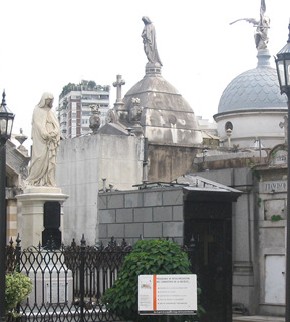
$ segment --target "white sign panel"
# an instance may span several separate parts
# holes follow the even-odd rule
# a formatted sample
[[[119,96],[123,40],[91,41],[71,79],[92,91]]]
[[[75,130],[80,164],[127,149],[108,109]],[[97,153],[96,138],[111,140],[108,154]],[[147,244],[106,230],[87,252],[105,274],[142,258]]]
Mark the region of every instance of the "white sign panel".
[[[195,314],[197,310],[197,282],[196,275],[192,274],[181,274],[167,275],[142,275],[138,276],[138,310],[139,314],[149,314],[147,315],[161,314],[168,315],[172,314],[186,315]]]

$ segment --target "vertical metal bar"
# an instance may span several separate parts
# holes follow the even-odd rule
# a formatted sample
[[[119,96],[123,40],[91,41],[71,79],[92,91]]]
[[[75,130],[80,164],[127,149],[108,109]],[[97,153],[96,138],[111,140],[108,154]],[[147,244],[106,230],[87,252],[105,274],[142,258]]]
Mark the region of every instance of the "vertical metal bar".
[[[16,241],[15,254],[16,263],[15,264],[15,271],[20,272],[21,270],[20,266],[21,256],[21,244],[20,246],[21,241],[18,233]],[[18,302],[16,309],[17,313],[21,312],[20,311],[20,305]],[[27,300],[26,301],[27,303]]]
[[[85,276],[84,278],[85,272],[85,251],[86,243],[83,234],[81,241],[81,248],[80,257],[81,261],[80,266],[80,322],[83,322],[84,320],[84,290]]]
[[[5,284],[6,262],[6,245],[7,223],[6,202],[6,198],[5,194],[6,186],[6,147],[4,142],[0,142],[0,317],[1,321],[5,322],[5,288],[6,282]]]
[[[16,248],[15,246],[16,254],[16,271],[19,272],[21,271],[20,264],[21,266],[21,241],[19,237],[19,233],[16,240]]]

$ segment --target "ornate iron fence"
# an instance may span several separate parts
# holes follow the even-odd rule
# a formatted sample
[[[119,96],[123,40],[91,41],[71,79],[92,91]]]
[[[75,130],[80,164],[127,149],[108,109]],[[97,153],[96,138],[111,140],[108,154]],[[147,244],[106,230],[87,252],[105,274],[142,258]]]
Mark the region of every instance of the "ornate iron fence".
[[[119,245],[113,237],[107,246],[102,245],[98,246],[87,246],[84,237],[83,237],[79,246],[73,241],[70,246],[63,246],[59,249],[54,249],[53,245],[43,248],[39,244],[39,247],[31,247],[22,251],[19,238],[17,238],[15,247],[12,240],[6,249],[7,257],[7,261],[6,266],[7,272],[16,270],[25,274],[30,277],[33,283],[33,290],[25,302],[21,303],[19,310],[21,321],[78,321],[82,322],[89,321],[120,321],[120,319],[107,310],[100,300],[102,295],[106,289],[111,287],[116,279],[124,258],[131,250],[131,246],[127,245],[124,239]]]

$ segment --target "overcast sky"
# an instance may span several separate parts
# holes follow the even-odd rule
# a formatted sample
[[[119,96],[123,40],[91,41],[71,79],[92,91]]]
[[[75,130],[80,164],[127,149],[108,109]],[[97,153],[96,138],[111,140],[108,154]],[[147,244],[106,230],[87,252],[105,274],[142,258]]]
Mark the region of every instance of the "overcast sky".
[[[82,79],[93,80],[99,85],[112,85],[119,73],[126,83],[122,90],[122,97],[137,82],[144,77],[147,59],[144,51],[141,35],[144,25],[141,17],[148,15],[155,25],[158,50],[163,63],[162,76],[179,91],[192,107],[196,114],[211,120],[213,115],[217,112],[220,96],[230,81],[244,71],[255,68],[257,64],[253,25],[245,21],[241,21],[232,25],[228,23],[240,18],[259,18],[261,0],[145,0],[49,0],[2,0],[0,4],[1,17],[0,22],[1,47],[0,52],[0,92],[5,88],[7,105],[16,116],[13,131],[16,135],[22,127],[25,135],[30,136],[32,110],[45,91],[52,92],[55,97],[54,107],[56,108],[63,86],[70,82],[79,83]],[[266,14],[271,20],[270,39],[268,47],[273,57],[286,44],[288,37],[288,26],[290,14],[290,0],[266,0]],[[115,100],[115,88],[111,86],[111,108]],[[274,57],[272,61],[274,68]]]

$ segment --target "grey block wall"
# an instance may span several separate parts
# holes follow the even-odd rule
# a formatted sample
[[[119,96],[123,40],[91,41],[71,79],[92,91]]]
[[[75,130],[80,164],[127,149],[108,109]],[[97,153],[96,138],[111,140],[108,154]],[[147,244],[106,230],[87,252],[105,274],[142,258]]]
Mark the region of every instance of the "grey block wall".
[[[141,236],[145,239],[164,238],[169,238],[181,244],[183,243],[183,191],[181,187],[172,187],[168,188],[160,188],[155,189],[114,192],[99,193],[98,200],[98,230],[99,241],[106,243],[113,237],[120,241],[124,238],[127,243],[134,244]]]

